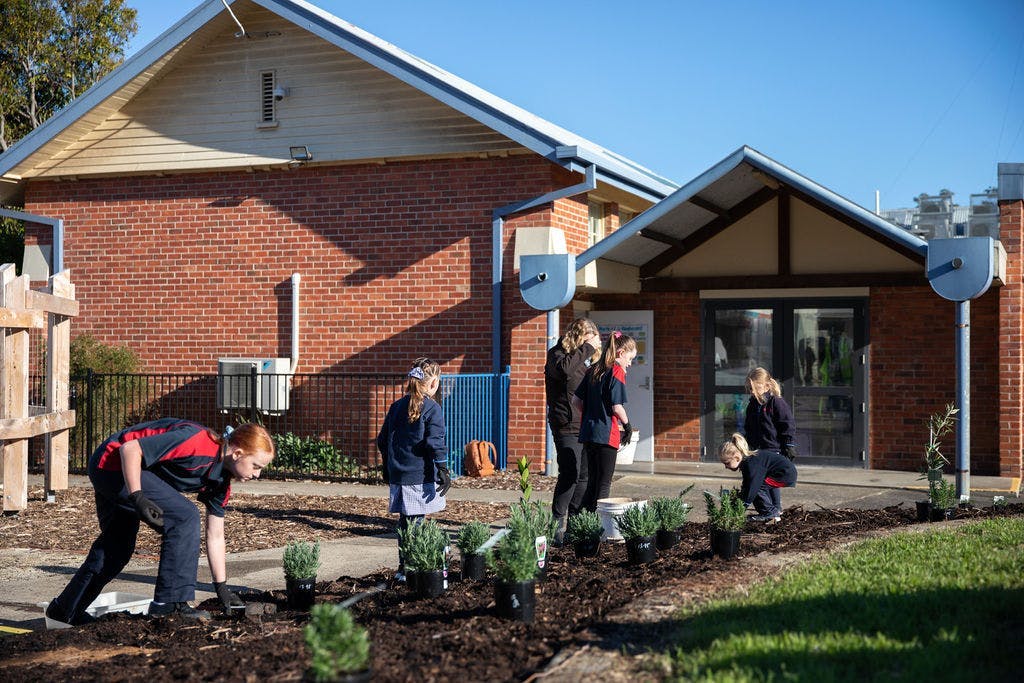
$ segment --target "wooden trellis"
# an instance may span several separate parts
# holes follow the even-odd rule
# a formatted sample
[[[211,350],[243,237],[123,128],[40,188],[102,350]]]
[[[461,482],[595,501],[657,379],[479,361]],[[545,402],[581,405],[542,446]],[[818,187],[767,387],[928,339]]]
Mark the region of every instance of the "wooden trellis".
[[[69,409],[70,335],[70,318],[78,314],[79,305],[74,296],[74,288],[66,271],[55,274],[43,290],[30,290],[28,275],[17,277],[14,264],[0,266],[0,389],[0,438],[3,466],[3,512],[18,511],[27,508],[28,438],[41,435],[45,436],[45,465],[44,484],[47,494],[68,488],[69,429],[75,425],[75,412]],[[45,361],[45,406],[29,406],[30,350],[29,336],[32,329],[47,330]]]

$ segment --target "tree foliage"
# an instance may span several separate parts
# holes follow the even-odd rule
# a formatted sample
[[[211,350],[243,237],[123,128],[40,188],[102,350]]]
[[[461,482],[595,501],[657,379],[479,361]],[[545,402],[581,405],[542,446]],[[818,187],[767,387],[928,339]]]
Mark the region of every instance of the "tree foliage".
[[[86,89],[121,63],[129,41],[137,31],[136,10],[125,5],[125,0],[3,0],[0,4],[0,151],[5,151],[15,142],[36,128],[82,93]]]

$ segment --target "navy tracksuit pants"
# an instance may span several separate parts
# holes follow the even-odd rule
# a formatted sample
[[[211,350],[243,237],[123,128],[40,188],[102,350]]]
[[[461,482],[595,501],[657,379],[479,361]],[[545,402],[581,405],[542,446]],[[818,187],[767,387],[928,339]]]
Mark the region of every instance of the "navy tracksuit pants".
[[[130,560],[135,549],[140,520],[130,501],[122,473],[97,470],[91,459],[88,474],[94,488],[100,535],[94,542],[86,559],[66,588],[54,601],[69,616],[79,616],[102,591],[104,587],[120,573]],[[162,603],[187,602],[194,599],[200,548],[200,514],[194,503],[152,472],[143,469],[141,481],[143,494],[163,510],[163,526],[159,566],[153,600]]]

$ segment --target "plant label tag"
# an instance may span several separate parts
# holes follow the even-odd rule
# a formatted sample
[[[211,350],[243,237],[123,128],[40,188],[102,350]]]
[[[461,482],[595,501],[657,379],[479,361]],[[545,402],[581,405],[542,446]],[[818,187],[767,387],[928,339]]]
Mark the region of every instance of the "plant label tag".
[[[546,536],[538,536],[535,540],[535,549],[538,563],[538,567],[543,568],[545,564],[547,548]]]

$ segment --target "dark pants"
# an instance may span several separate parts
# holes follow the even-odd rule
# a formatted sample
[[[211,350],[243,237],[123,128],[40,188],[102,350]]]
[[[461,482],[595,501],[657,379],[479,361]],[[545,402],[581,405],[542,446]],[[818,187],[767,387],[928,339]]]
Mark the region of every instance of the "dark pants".
[[[781,499],[780,488],[763,483],[753,503],[755,508],[759,514],[781,514]]]
[[[556,520],[564,517],[574,515],[581,509],[587,491],[588,473],[587,461],[583,454],[583,447],[576,434],[556,434],[554,437],[557,461],[559,471],[553,495],[552,512]]]
[[[617,448],[608,445],[592,443],[585,443],[584,452],[587,463],[588,477],[587,492],[583,502],[583,507],[595,513],[598,500],[609,497],[611,481],[614,474],[617,454]]]
[[[74,622],[128,563],[134,552],[140,521],[134,507],[127,498],[128,491],[121,473],[96,470],[90,462],[89,474],[94,490],[100,534],[93,544],[84,562],[65,589],[54,601],[59,609]],[[163,510],[164,527],[162,532],[160,559],[153,600],[162,603],[187,602],[194,599],[200,546],[200,517],[196,505],[153,473],[143,470],[141,481],[143,494]]]

